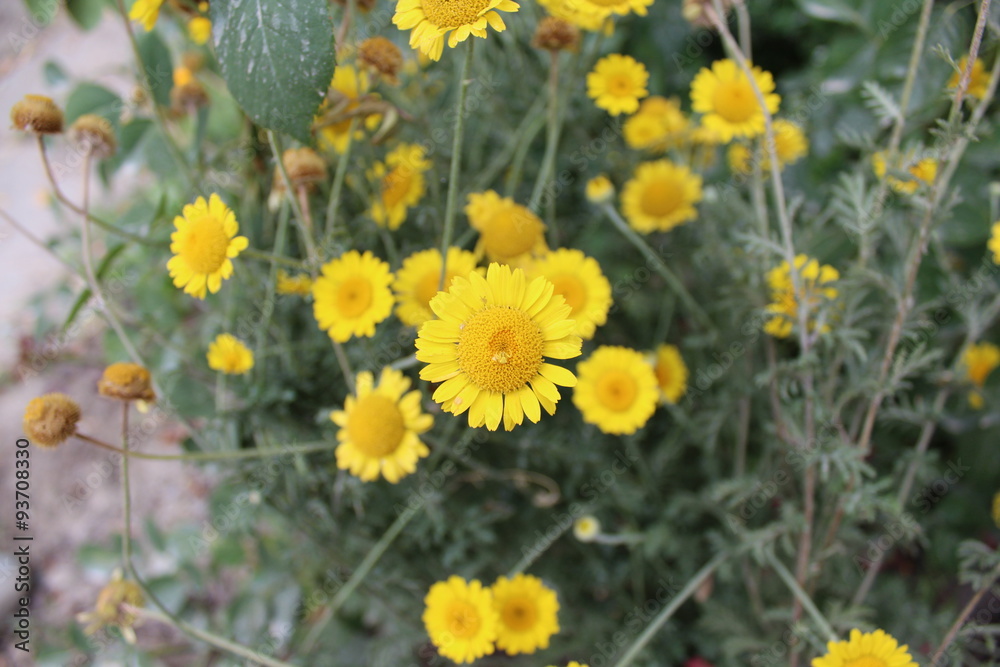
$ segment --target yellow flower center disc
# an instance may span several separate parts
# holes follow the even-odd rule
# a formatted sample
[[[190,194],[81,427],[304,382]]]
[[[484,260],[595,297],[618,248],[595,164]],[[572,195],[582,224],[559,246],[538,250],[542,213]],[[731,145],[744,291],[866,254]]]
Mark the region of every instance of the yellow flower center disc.
[[[463,600],[452,600],[449,605],[446,616],[448,629],[456,638],[465,639],[475,636],[479,630],[481,621],[475,606]]]
[[[635,95],[637,87],[632,79],[626,73],[610,76],[607,82],[607,91],[613,95],[626,97]]]
[[[365,278],[356,276],[344,280],[338,291],[336,300],[338,309],[343,316],[349,318],[354,318],[359,316],[369,308],[372,302],[372,286]]]
[[[542,355],[544,340],[538,325],[523,311],[507,306],[490,306],[472,316],[464,325],[459,335],[457,354],[460,367],[479,388],[497,392],[509,393],[520,389],[536,376],[543,360]]]
[[[665,217],[674,212],[682,202],[684,197],[683,185],[674,179],[669,179],[649,183],[642,195],[641,205],[644,212],[648,215],[654,217]]]
[[[887,663],[882,659],[870,656],[863,656],[858,658],[844,662],[844,667],[887,667]]]
[[[489,0],[423,0],[422,7],[425,14],[431,23],[442,28],[451,28],[474,23],[480,18],[480,14],[490,5]]]
[[[368,458],[382,458],[392,453],[399,447],[405,434],[405,424],[401,413],[393,400],[378,394],[370,394],[359,399],[349,414],[347,427],[351,442]]]
[[[566,319],[573,319],[573,316],[579,312],[586,302],[587,294],[586,286],[577,276],[569,274],[562,274],[548,277],[554,286],[554,293],[563,296],[567,304],[571,307],[571,311],[570,316]]]
[[[390,209],[402,202],[410,190],[412,181],[412,170],[406,168],[402,168],[397,166],[382,179],[382,201],[386,209]]]
[[[206,216],[199,219],[192,220],[179,240],[179,254],[193,271],[198,274],[211,274],[219,270],[225,260],[230,239],[227,236],[221,222],[213,217]]]
[[[745,122],[758,112],[759,107],[752,88],[748,81],[742,78],[735,81],[723,81],[719,83],[713,97],[713,105],[715,112],[727,121],[733,123]]]
[[[535,625],[537,618],[537,611],[534,605],[530,599],[516,598],[506,602],[503,607],[501,614],[502,620],[505,626],[512,630],[522,632],[531,629]]]
[[[601,403],[607,408],[614,411],[626,411],[632,406],[638,392],[638,387],[633,377],[625,371],[615,369],[607,371],[598,381],[596,385],[596,393]]]

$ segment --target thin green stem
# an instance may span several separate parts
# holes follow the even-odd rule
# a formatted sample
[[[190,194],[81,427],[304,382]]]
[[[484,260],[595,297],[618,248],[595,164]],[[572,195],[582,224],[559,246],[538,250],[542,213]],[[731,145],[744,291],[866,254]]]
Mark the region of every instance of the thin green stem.
[[[76,432],[76,437],[88,443],[122,455],[126,458],[132,458],[148,460],[193,462],[208,462],[258,458],[325,451],[332,451],[336,449],[338,443],[323,442],[309,443],[297,445],[287,445],[276,448],[262,449],[247,449],[212,452],[198,452],[182,454],[153,454],[130,450],[122,449],[98,439]]]
[[[629,647],[620,660],[616,663],[616,667],[625,667],[631,664],[662,627],[684,603],[689,598],[695,593],[706,579],[724,562],[732,555],[727,552],[722,552],[714,557],[693,576],[684,587],[654,619]]]
[[[974,611],[982,598],[991,588],[996,580],[1000,577],[1000,566],[997,566],[989,576],[985,584],[969,601],[960,613],[937,649],[929,664],[932,665],[938,665],[942,664],[941,659],[954,640],[966,618]]]
[[[548,86],[547,134],[545,151],[540,169],[527,207],[538,215],[543,197],[549,189],[554,171],[561,127],[561,116],[559,112],[559,51],[551,51]],[[558,230],[551,224],[549,230],[549,242],[552,247],[558,247]],[[550,203],[554,200],[554,193],[548,193]]]
[[[336,357],[347,386],[350,393],[354,393],[355,389],[355,377],[350,363],[342,344],[331,339],[332,345],[334,349]]]
[[[279,138],[273,130],[267,130],[267,136],[275,159],[275,163],[285,187],[285,195],[291,204],[295,215],[295,221],[307,253],[309,271],[313,278],[317,277],[320,261],[312,235],[311,226],[298,198],[296,190],[293,186],[283,160],[283,154]]]
[[[605,204],[600,207],[614,225],[630,243],[640,251],[646,259],[648,267],[658,273],[681,300],[685,306],[707,331],[714,332],[714,326],[708,316],[688,291],[681,281],[666,265],[656,253],[628,224],[611,204]]]
[[[122,535],[122,551],[123,565],[128,569],[131,564],[131,514],[129,464],[128,414],[130,406],[130,402],[122,402],[122,426],[121,433],[122,447],[121,452],[123,453],[121,465],[122,477],[124,527]]]
[[[253,249],[248,247],[241,252],[241,257],[250,258],[283,265],[302,270],[308,268],[305,263],[291,258],[280,256],[274,253],[269,253]]]
[[[326,212],[325,229],[323,244],[324,254],[328,254],[329,248],[336,232],[336,225],[339,214],[341,198],[351,151],[353,144],[353,137],[358,121],[358,117],[352,117],[349,126],[344,151],[339,156]]]
[[[144,65],[135,35],[126,9],[123,0],[117,0],[116,4],[124,24],[144,88],[148,95],[154,114],[154,119],[163,137],[168,150],[193,189],[200,194],[204,194],[199,181],[192,172],[180,149],[168,129],[167,120],[162,108],[156,101],[153,93],[154,89],[147,67]]]
[[[448,252],[454,232],[454,221],[457,205],[458,185],[461,163],[461,153],[463,141],[466,110],[466,100],[475,40],[469,39],[467,43],[464,61],[462,67],[458,98],[456,108],[456,117],[452,147],[452,153],[441,247],[442,267],[438,289],[443,291],[447,270],[447,258]]]
[[[768,548],[765,553],[768,560],[776,572],[813,620],[829,641],[837,641],[838,637],[828,620],[822,614],[808,595],[797,582],[791,573]]]
[[[401,513],[371,549],[348,580],[337,592],[303,642],[303,651],[307,653],[319,638],[328,623],[336,614],[349,597],[365,579],[371,570],[406,526],[422,508],[422,504],[415,508],[408,508]]]

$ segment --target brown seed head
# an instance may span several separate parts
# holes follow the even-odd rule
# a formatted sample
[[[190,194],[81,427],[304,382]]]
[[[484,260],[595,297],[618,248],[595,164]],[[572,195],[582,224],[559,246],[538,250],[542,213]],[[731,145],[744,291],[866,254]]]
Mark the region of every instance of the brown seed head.
[[[72,123],[68,131],[70,139],[80,151],[102,159],[107,158],[115,153],[117,145],[113,127],[108,120],[95,114],[85,114]]]
[[[358,56],[359,62],[364,66],[381,74],[391,83],[396,84],[397,76],[403,64],[403,57],[400,49],[390,40],[384,37],[377,36],[365,40],[359,45]]]
[[[531,44],[537,48],[553,51],[566,50],[576,51],[579,45],[580,37],[579,30],[573,25],[563,19],[547,16],[540,21]]]
[[[107,367],[98,383],[98,390],[101,395],[110,398],[126,401],[140,400],[149,402],[155,400],[155,394],[151,386],[151,379],[150,372],[142,366],[128,362],[117,362]]]
[[[327,175],[326,163],[313,149],[306,147],[286,149],[283,154],[282,161],[292,186],[297,188],[300,184],[310,186],[315,183],[326,179]],[[281,180],[279,172],[276,179]]]
[[[61,110],[50,98],[40,95],[28,94],[11,108],[10,115],[14,128],[38,134],[56,134],[63,132],[63,114]]]
[[[76,424],[81,417],[81,410],[78,404],[67,396],[60,393],[51,393],[31,400],[25,410],[23,421],[24,431],[30,441],[43,448],[55,447],[76,433]]]

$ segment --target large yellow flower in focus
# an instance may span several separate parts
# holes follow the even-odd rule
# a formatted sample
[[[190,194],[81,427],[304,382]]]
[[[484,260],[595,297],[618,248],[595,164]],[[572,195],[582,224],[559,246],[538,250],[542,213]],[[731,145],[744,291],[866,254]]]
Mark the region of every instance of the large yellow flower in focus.
[[[488,260],[511,265],[515,267],[525,263],[532,255],[542,255],[547,249],[545,238],[545,226],[539,218],[527,208],[516,203],[510,197],[500,197],[493,189],[480,193],[471,193],[468,197],[468,203],[465,209],[470,225],[481,234],[476,247],[477,254],[485,253]]]
[[[424,600],[425,608],[422,619],[432,642],[440,654],[460,664],[469,663],[493,652],[497,634],[498,616],[494,608],[491,590],[483,587],[479,580],[468,582],[454,574],[447,580],[433,584]]]
[[[142,24],[144,28],[147,32],[153,29],[157,21],[163,0],[137,0],[132,6],[129,13],[129,18]]]
[[[625,184],[621,196],[623,214],[633,228],[643,233],[650,233],[654,231],[667,231],[698,216],[694,205],[702,200],[702,178],[694,173],[687,167],[665,160],[639,164],[632,179]]]
[[[571,309],[570,318],[576,321],[575,333],[585,340],[593,338],[597,326],[603,325],[607,319],[607,314],[612,302],[610,283],[602,272],[599,264],[595,259],[585,256],[580,250],[564,248],[551,252],[531,265],[528,271],[529,276],[542,276],[553,284],[555,293],[562,296]]]
[[[338,468],[345,470],[365,481],[376,481],[380,475],[392,484],[415,471],[418,460],[430,452],[418,436],[433,427],[433,417],[420,411],[420,391],[407,391],[412,383],[400,371],[385,367],[382,371],[378,386],[374,387],[374,378],[371,372],[360,372],[356,378],[356,395],[347,397],[343,410],[332,411],[330,418],[340,429],[337,435],[339,443],[336,454]]]
[[[585,361],[580,363],[577,368],[579,380],[574,392],[573,401],[582,414],[585,422],[597,425],[602,432],[616,435],[631,434],[643,426],[654,413],[659,395],[657,379],[651,366],[642,353],[628,348],[616,346],[601,346]]]
[[[612,54],[601,59],[587,76],[588,96],[595,100],[595,105],[613,115],[637,112],[640,100],[648,95],[647,85],[649,76],[645,66],[628,55]]]
[[[713,62],[711,69],[702,68],[692,83],[691,94],[693,111],[704,114],[702,122],[706,127],[718,133],[724,143],[736,137],[750,138],[765,132],[765,119],[763,111],[759,105],[752,85],[737,63],[729,58]],[[772,115],[777,113],[781,97],[773,92],[775,85],[771,74],[756,67],[752,67],[753,78],[764,97],[768,110]]]
[[[486,39],[488,26],[501,33],[506,27],[499,12],[517,12],[520,6],[512,0],[398,0],[392,21],[401,30],[412,30],[408,44],[436,61],[440,59],[447,35],[447,44],[451,49],[471,35]]]
[[[212,194],[208,202],[201,196],[192,204],[185,205],[181,216],[175,217],[174,223],[176,231],[172,233],[170,251],[175,254],[166,264],[175,286],[200,299],[204,299],[207,291],[217,293],[221,287],[222,280],[229,278],[233,272],[232,259],[248,246],[248,238],[236,235],[239,229],[234,213],[216,194]]]
[[[567,359],[579,356],[582,342],[573,332],[576,325],[569,317],[570,308],[561,296],[554,294],[553,284],[543,278],[527,281],[522,270],[494,263],[488,267],[486,279],[474,272],[466,278],[456,277],[447,291],[438,293],[430,302],[431,308],[440,319],[425,322],[418,332],[416,359],[429,364],[419,372],[422,379],[441,384],[432,396],[445,411],[457,415],[468,411],[468,426],[496,430],[502,420],[507,431],[522,423],[525,416],[534,423],[539,421],[542,407],[553,415],[560,397],[557,385],[573,387],[577,379],[569,370],[546,362],[546,358]]]
[[[312,289],[314,301],[314,314],[320,328],[327,331],[333,341],[343,343],[353,336],[370,337],[374,335],[375,325],[390,316],[394,302],[389,286],[394,280],[388,264],[367,251],[363,255],[353,250],[322,266],[322,276],[315,280]]]
[[[918,667],[909,654],[907,645],[899,646],[897,640],[880,629],[870,633],[862,633],[857,629],[852,629],[848,641],[830,641],[827,645],[827,654],[812,660],[811,667]]]
[[[378,193],[370,211],[371,218],[380,226],[395,230],[401,226],[405,219],[409,209],[419,203],[426,192],[424,174],[432,165],[425,157],[425,149],[420,145],[403,143],[387,155],[385,163],[377,162],[367,175],[370,180],[378,183]]]
[[[441,273],[441,252],[437,249],[428,249],[413,254],[405,259],[397,273],[393,288],[396,294],[397,304],[396,315],[405,325],[418,326],[435,317],[429,305],[431,299],[438,293]],[[465,277],[474,272],[484,273],[483,269],[476,269],[477,260],[474,254],[457,247],[450,247],[447,256],[447,271],[443,285],[447,289],[454,277],[459,276]]]
[[[501,576],[492,587],[494,606],[499,616],[497,647],[510,655],[531,654],[539,650],[548,648],[551,636],[559,632],[558,615],[559,605],[555,592],[545,586],[540,579],[531,575],[517,574],[511,579]]]

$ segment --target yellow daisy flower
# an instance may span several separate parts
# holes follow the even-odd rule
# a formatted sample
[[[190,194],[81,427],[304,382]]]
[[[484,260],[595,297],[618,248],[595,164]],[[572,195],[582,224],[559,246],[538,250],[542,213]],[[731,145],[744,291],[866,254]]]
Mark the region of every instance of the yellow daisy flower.
[[[849,641],[830,641],[827,645],[827,654],[812,660],[811,667],[895,667],[918,667],[909,654],[907,645],[899,646],[897,640],[880,629],[870,633],[862,633],[857,629],[852,629]]]
[[[783,169],[787,165],[793,164],[805,156],[808,150],[808,140],[800,126],[793,122],[785,119],[774,120],[773,126],[775,146],[779,169]],[[770,160],[769,151],[765,151],[763,164],[765,169],[769,170]]]
[[[431,641],[440,654],[460,664],[469,663],[494,651],[494,642],[497,636],[498,616],[493,606],[492,592],[477,580],[467,581],[454,575],[447,580],[433,584],[424,600],[425,608],[422,618]]]
[[[506,29],[503,19],[498,12],[517,12],[520,6],[512,0],[398,0],[392,21],[401,30],[411,30],[409,45],[427,55],[434,61],[439,60],[443,51],[446,35],[449,48],[453,48],[471,35],[486,39],[488,26],[500,33]]]
[[[330,108],[330,102],[325,102],[320,111],[320,115],[314,119],[314,124],[317,128],[319,142],[322,147],[342,154],[348,145],[348,136],[352,118],[350,114],[356,111],[369,90],[370,80],[368,74],[349,64],[336,66],[330,86],[333,109]],[[365,116],[364,126],[370,130],[378,126],[381,121],[381,116],[377,114]],[[359,128],[352,137],[357,140],[365,135]],[[335,115],[336,120],[331,122],[323,117],[327,113]]]
[[[129,16],[130,19],[141,23],[147,32],[152,30],[158,18],[160,10],[163,0],[137,0],[130,9]]]
[[[711,69],[702,68],[692,83],[691,94],[693,111],[704,114],[702,121],[705,126],[719,134],[724,143],[736,137],[751,138],[765,132],[765,119],[763,111],[758,104],[752,85],[737,63],[729,58],[713,62]],[[772,115],[777,112],[781,97],[773,92],[775,85],[771,74],[756,67],[752,67],[753,78],[764,97],[768,110]]]
[[[345,470],[365,481],[376,481],[380,475],[392,484],[415,471],[419,459],[427,456],[430,452],[418,436],[433,427],[433,417],[421,411],[419,391],[408,391],[412,382],[399,371],[384,367],[376,388],[372,372],[357,373],[355,396],[347,396],[344,409],[331,412],[331,420],[340,427],[337,436],[339,444],[336,450],[337,467]]]
[[[988,91],[990,75],[981,59],[977,58],[973,64],[968,87],[966,93],[970,98],[981,99],[985,97]],[[968,65],[968,55],[961,58],[958,64],[958,71],[954,72],[947,83],[947,88],[956,90],[960,83],[962,74]]]
[[[969,395],[969,404],[975,409],[981,409],[984,403],[981,391],[988,377],[1000,363],[1000,347],[988,342],[973,344],[966,349],[962,356],[960,364],[964,370],[967,378],[974,388]]]
[[[394,302],[389,286],[392,282],[393,277],[388,264],[367,251],[362,254],[353,249],[322,266],[322,276],[316,279],[313,285],[314,315],[320,328],[327,331],[333,341],[343,343],[353,336],[370,337],[374,335],[376,325],[390,315]]]
[[[254,365],[254,354],[242,341],[230,334],[219,334],[209,346],[207,357],[208,364],[211,369],[227,374],[244,374],[250,371]]]
[[[187,28],[190,39],[195,43],[201,45],[206,44],[211,36],[212,24],[210,19],[200,16],[191,19],[188,23]]]
[[[764,325],[764,331],[774,337],[787,338],[792,332],[793,327],[798,321],[798,306],[799,300],[796,296],[788,262],[782,262],[779,266],[769,271],[766,277],[771,293],[772,303],[765,308],[772,318]],[[833,285],[839,278],[839,272],[832,266],[819,264],[817,260],[800,253],[795,259],[795,265],[799,272],[800,289],[806,296],[809,306],[810,321],[808,325],[811,331],[815,324],[813,320],[819,307],[838,298],[838,291]],[[829,325],[823,324],[820,330],[823,334],[829,331]]]
[[[677,100],[657,96],[653,96],[641,101],[637,112],[626,121],[623,127],[623,134],[627,145],[632,149],[660,152],[679,145],[689,131],[690,123],[682,111]]]
[[[605,11],[594,11],[592,3],[573,0],[539,0],[539,4],[543,6],[552,16],[585,30],[594,31],[612,28],[609,18],[609,13]]]
[[[560,630],[557,616],[559,605],[555,592],[544,585],[540,579],[532,575],[516,574],[513,578],[499,577],[492,587],[494,607],[499,617],[496,646],[510,655],[529,654],[548,648],[550,638]]]
[[[747,145],[737,142],[733,142],[727,150],[727,162],[731,171],[736,174],[744,175],[748,175],[753,172],[753,153]]]
[[[614,185],[606,175],[602,174],[591,179],[586,183],[585,190],[585,194],[588,201],[595,204],[601,204],[610,202],[614,199],[615,193]]]
[[[677,346],[665,344],[659,346],[653,356],[653,366],[654,372],[660,392],[660,400],[665,403],[675,404],[683,396],[687,389],[688,369]]]
[[[639,164],[631,180],[624,185],[621,198],[623,213],[633,228],[643,233],[650,233],[654,231],[667,231],[698,216],[694,205],[702,200],[702,178],[685,166],[675,164],[667,159]]]
[[[904,194],[912,194],[922,185],[931,185],[937,176],[937,161],[930,157],[917,160],[911,156],[901,156],[894,165],[894,169],[908,172],[913,178],[900,179],[894,176],[887,176],[887,182],[894,191]],[[872,157],[873,172],[880,179],[885,178],[888,170],[887,157],[885,151],[878,151]]]
[[[438,292],[441,272],[441,252],[437,249],[429,249],[415,253],[404,260],[393,284],[397,302],[396,315],[406,325],[418,327],[426,321],[436,318],[429,305],[430,301]],[[449,286],[455,276],[467,277],[472,272],[484,273],[483,269],[476,269],[476,259],[475,254],[457,247],[452,247],[448,249],[447,262],[447,271],[444,283],[445,289]]]
[[[641,16],[647,16],[648,8],[653,4],[653,0],[566,0],[567,4],[571,6],[578,14],[590,17],[590,21],[600,21],[602,24],[614,16],[622,16],[632,13]]]
[[[993,253],[993,262],[1000,265],[1000,221],[996,221],[991,228],[991,237],[987,244],[988,249]]]
[[[402,225],[410,207],[414,206],[423,198],[425,191],[424,173],[430,169],[431,163],[425,159],[425,150],[421,145],[403,143],[389,153],[384,163],[378,161],[368,173],[369,180],[378,183],[378,193],[370,211],[371,218],[380,226],[395,230]]]
[[[279,269],[277,273],[276,290],[278,294],[287,295],[307,296],[311,293],[313,282],[312,278],[307,274],[301,274],[292,276],[282,269]]]
[[[636,112],[639,107],[639,100],[648,95],[647,84],[649,75],[645,67],[630,56],[611,54],[598,61],[593,70],[587,76],[588,96],[595,100],[595,105],[613,115]]]
[[[549,253],[532,264],[528,271],[530,277],[542,276],[554,285],[554,293],[562,296],[571,309],[569,317],[577,322],[573,332],[585,340],[593,338],[597,326],[603,325],[607,319],[607,314],[612,302],[610,283],[602,272],[599,264],[595,259],[585,256],[580,250],[563,248]]]
[[[547,249],[544,233],[546,228],[540,219],[527,208],[516,203],[510,197],[500,197],[493,189],[482,193],[471,193],[468,197],[468,203],[464,210],[469,220],[470,225],[481,234],[476,247],[477,256],[485,253],[488,260],[515,266],[523,264],[530,256],[543,254]]]
[[[572,387],[577,379],[569,370],[546,362],[544,358],[567,359],[579,356],[582,342],[573,332],[576,323],[568,318],[571,309],[561,296],[554,294],[554,285],[543,278],[527,281],[522,270],[494,263],[488,267],[486,279],[474,272],[467,277],[455,277],[447,291],[438,293],[430,302],[430,307],[440,319],[427,321],[420,328],[416,342],[416,359],[428,364],[420,373],[421,379],[441,384],[433,395],[444,411],[458,415],[468,410],[468,426],[496,430],[502,420],[507,431],[522,423],[524,415],[533,422],[539,422],[542,407],[552,415],[561,396],[556,385]]]
[[[573,402],[581,412],[585,422],[597,425],[602,432],[612,434],[631,434],[646,424],[656,409],[658,397],[657,377],[642,353],[628,348],[616,346],[602,346],[597,348],[589,358],[577,366],[579,381],[574,391]]]
[[[205,299],[206,290],[214,294],[219,291],[223,280],[229,278],[233,272],[232,258],[248,247],[248,238],[236,235],[240,228],[234,213],[216,194],[212,194],[208,202],[201,196],[192,204],[185,205],[181,216],[175,217],[174,223],[176,231],[172,233],[170,251],[175,254],[166,264],[175,286],[200,299]]]

